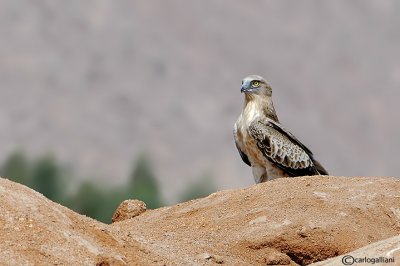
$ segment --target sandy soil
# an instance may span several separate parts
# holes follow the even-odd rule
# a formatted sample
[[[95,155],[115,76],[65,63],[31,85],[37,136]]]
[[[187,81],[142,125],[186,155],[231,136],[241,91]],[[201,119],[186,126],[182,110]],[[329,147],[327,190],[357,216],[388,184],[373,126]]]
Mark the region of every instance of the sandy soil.
[[[17,265],[55,264],[60,265],[153,265],[204,265],[219,264],[236,265],[240,264],[255,265],[304,265],[338,256],[400,234],[400,181],[393,178],[303,177],[291,179],[280,179],[238,190],[221,191],[204,198],[154,210],[145,210],[145,205],[137,201],[123,203],[116,213],[115,223],[107,225],[78,214],[45,198],[40,194],[26,187],[0,178],[0,264]],[[399,251],[393,251],[393,257]]]

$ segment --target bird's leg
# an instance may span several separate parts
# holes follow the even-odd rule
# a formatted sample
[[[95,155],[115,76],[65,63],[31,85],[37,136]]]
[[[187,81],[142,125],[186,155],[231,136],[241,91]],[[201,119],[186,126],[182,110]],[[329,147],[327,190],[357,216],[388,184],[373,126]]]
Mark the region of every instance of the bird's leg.
[[[252,171],[255,182],[258,183],[266,182],[268,179],[267,171],[266,171],[265,167],[260,166],[256,165],[252,166]]]

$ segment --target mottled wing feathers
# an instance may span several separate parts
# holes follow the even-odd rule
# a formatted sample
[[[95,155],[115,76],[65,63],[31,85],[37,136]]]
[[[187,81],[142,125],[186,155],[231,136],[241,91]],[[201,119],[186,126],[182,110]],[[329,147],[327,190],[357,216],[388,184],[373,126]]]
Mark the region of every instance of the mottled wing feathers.
[[[259,121],[259,120],[252,123],[249,128],[249,132],[256,141],[257,146],[266,158],[273,162],[291,176],[299,176],[310,175],[327,174],[321,165],[313,159],[313,153],[299,141],[290,133],[278,124],[272,121]],[[323,169],[322,173],[317,170]]]
[[[280,125],[275,122],[271,120],[272,121],[268,121],[268,126],[270,126],[281,133],[281,134],[286,136],[287,137],[294,143],[302,148],[307,154],[312,155],[314,154],[303,144],[291,133]]]

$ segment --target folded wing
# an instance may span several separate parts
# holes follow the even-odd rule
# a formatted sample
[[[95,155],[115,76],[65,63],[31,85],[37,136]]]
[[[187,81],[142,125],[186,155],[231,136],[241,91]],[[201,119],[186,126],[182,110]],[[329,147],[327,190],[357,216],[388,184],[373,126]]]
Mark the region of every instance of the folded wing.
[[[321,175],[328,175],[327,171],[321,166],[319,162],[314,159],[311,151],[288,131],[272,120],[264,121],[256,120],[249,126],[249,132],[251,135],[257,142],[257,146],[265,157],[269,160],[273,162],[290,176]]]

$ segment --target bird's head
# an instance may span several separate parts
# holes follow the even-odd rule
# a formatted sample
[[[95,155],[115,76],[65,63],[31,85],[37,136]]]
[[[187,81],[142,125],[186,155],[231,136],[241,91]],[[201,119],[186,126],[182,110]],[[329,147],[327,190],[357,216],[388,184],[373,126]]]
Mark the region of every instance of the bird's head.
[[[256,75],[252,75],[245,77],[242,81],[241,92],[244,92],[246,95],[246,97],[253,98],[258,96],[263,97],[271,97],[272,95],[272,89],[271,87],[263,77]]]

